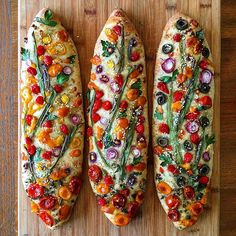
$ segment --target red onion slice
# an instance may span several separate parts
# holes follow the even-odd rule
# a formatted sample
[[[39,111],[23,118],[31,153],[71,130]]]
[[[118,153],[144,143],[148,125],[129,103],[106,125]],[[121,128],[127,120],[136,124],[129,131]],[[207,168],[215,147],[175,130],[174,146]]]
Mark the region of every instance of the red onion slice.
[[[201,83],[204,83],[209,84],[211,82],[212,78],[212,76],[213,76],[211,71],[207,70],[203,70],[201,73],[200,78]]]
[[[101,117],[100,122],[101,124],[106,126],[108,123],[108,119],[104,117]]]
[[[52,152],[53,156],[58,157],[59,157],[62,147],[60,146],[58,146],[54,148],[53,147]]]
[[[167,73],[170,73],[174,71],[176,63],[176,60],[172,58],[169,58],[165,60],[161,65],[162,69]]]
[[[110,84],[110,87],[112,91],[112,92],[117,93],[118,93],[122,90],[121,89],[118,83],[114,81]]]
[[[140,150],[137,148],[135,147],[137,146],[133,146],[131,147],[132,153],[136,159],[137,158],[138,158],[141,154]]]
[[[72,115],[71,116],[71,121],[74,125],[78,125],[80,123],[81,119],[79,115],[75,114],[74,114]]]
[[[199,128],[199,124],[195,121],[191,121],[193,122],[188,122],[185,126],[186,130],[190,133],[192,134],[198,132]]]
[[[109,148],[106,152],[106,157],[109,159],[113,159],[118,157],[118,151],[114,148]]]
[[[63,69],[63,73],[67,75],[71,75],[72,74],[72,70],[71,67],[67,66],[66,65]]]

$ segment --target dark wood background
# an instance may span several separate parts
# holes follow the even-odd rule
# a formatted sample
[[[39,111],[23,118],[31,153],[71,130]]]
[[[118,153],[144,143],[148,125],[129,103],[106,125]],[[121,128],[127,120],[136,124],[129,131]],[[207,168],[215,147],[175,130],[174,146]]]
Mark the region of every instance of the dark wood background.
[[[4,0],[0,0],[0,236],[16,235],[17,219],[17,149],[18,145],[17,134],[17,1]],[[234,77],[236,73],[236,0],[222,0],[222,35],[221,90],[221,189],[221,210],[220,229],[221,235],[236,235],[236,184],[236,151],[236,82]]]

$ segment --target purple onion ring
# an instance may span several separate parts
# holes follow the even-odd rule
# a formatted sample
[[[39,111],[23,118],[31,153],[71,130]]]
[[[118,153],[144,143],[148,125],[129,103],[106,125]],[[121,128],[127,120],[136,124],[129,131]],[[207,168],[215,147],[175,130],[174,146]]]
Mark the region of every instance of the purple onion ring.
[[[170,73],[174,71],[176,63],[176,60],[172,58],[167,58],[161,65],[162,69],[167,73]]]

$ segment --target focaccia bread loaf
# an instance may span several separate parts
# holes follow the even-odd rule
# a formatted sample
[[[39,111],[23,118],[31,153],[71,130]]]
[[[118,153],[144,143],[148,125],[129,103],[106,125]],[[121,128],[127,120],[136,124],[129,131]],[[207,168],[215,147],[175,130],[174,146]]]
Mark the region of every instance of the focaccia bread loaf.
[[[143,45],[134,27],[123,11],[119,10],[114,10],[105,25],[96,43],[93,57],[91,60],[92,64],[91,77],[89,84],[89,112],[88,116],[89,124],[87,134],[89,137],[89,168],[88,173],[90,182],[93,190],[98,199],[98,203],[105,214],[112,223],[118,226],[123,226],[128,224],[132,218],[136,215],[143,200],[143,195],[145,190],[147,158],[148,132],[147,102],[145,61],[145,57]]]
[[[64,222],[68,219],[81,187],[81,180],[80,176],[82,169],[83,146],[84,132],[84,120],[82,100],[82,90],[77,52],[72,40],[61,24],[59,20],[54,17],[52,11],[48,9],[43,9],[37,15],[29,29],[25,44],[25,48],[21,48],[22,66],[20,84],[21,100],[22,104],[21,131],[21,148],[22,174],[23,184],[28,196],[31,200],[32,209],[44,222],[49,228],[54,228]]]
[[[212,129],[213,125],[214,71],[212,64],[212,59],[208,44],[205,38],[204,33],[197,21],[181,14],[175,14],[168,22],[164,30],[157,54],[155,73],[153,100],[153,141],[155,169],[155,179],[158,195],[162,205],[169,218],[178,229],[183,229],[194,224],[203,210],[206,203],[207,194],[212,168],[214,135]]]

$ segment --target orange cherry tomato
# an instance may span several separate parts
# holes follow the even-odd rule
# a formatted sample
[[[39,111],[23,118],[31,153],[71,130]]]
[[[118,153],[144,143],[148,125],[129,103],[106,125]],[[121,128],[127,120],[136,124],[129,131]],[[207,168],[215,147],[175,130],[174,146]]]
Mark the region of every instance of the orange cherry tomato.
[[[59,117],[61,117],[62,118],[67,116],[70,110],[68,107],[62,107],[60,108],[59,108],[57,112]]]
[[[145,96],[140,96],[136,101],[136,106],[142,106],[142,108],[145,104],[147,100]]]
[[[101,60],[99,56],[97,55],[96,55],[90,60],[92,64],[97,65],[101,64]]]
[[[62,71],[63,67],[59,64],[54,64],[50,66],[48,70],[48,73],[51,77],[55,77],[56,76]]]
[[[126,129],[127,127],[128,129],[129,123],[128,119],[124,118],[121,118],[118,120],[118,124],[120,127]]]
[[[68,41],[68,33],[64,30],[59,31],[57,32],[57,36],[61,41],[66,42]]]
[[[63,205],[59,210],[59,219],[62,220],[67,219],[70,214],[71,210],[71,207],[68,205]]]
[[[172,188],[165,182],[161,181],[163,182],[160,182],[157,184],[157,188],[160,193],[165,194],[166,194],[166,195],[171,193],[172,192]]]
[[[129,89],[129,91],[127,93],[127,98],[131,101],[133,101],[137,99],[139,95],[139,91],[136,89]]]
[[[109,186],[104,183],[99,183],[96,189],[98,190],[96,191],[100,194],[107,194],[111,191],[110,190]]]
[[[63,199],[65,200],[69,200],[72,196],[72,194],[69,189],[68,187],[64,186],[60,187],[60,188],[58,192],[59,196]]]
[[[114,219],[114,224],[118,226],[123,226],[127,225],[130,221],[130,219],[127,215],[123,214],[117,214]]]

